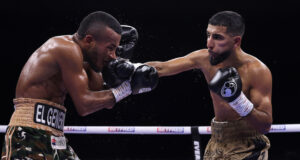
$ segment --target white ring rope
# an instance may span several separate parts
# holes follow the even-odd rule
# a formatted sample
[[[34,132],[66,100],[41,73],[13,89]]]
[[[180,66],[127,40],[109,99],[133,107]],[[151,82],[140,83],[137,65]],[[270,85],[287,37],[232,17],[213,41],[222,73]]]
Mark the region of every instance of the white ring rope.
[[[191,127],[189,126],[65,126],[64,129],[64,133],[69,134],[129,134],[154,135],[190,135],[191,133]],[[285,133],[300,132],[300,124],[276,124],[272,125],[269,133]],[[198,128],[199,134],[211,134],[211,127],[209,126],[199,126]],[[7,126],[8,125],[0,125],[0,133],[5,133]]]

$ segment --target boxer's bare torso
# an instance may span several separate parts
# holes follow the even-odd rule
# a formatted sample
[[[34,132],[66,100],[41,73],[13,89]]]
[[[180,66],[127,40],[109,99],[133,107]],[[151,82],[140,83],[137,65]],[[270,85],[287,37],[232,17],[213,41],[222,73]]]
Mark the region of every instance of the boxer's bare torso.
[[[218,69],[228,67],[235,67],[240,75],[242,82],[242,91],[254,105],[255,109],[249,114],[254,116],[248,116],[244,118],[249,119],[249,123],[257,127],[257,129],[264,133],[268,130],[268,126],[272,121],[271,93],[272,89],[272,78],[270,70],[260,61],[256,58],[250,55],[245,53],[241,50],[237,51],[236,55],[232,55],[225,61],[217,65],[211,65],[209,61],[209,54],[207,49],[203,49],[191,53],[183,57],[176,58],[165,62],[148,62],[149,65],[155,66],[158,71],[160,77],[173,75],[188,70],[197,68],[201,70],[205,76],[207,82],[210,82],[213,77],[216,73]],[[212,98],[215,116],[215,120],[220,121],[234,121],[241,118],[229,105],[228,103],[219,96],[213,92],[210,92]]]
[[[192,52],[183,57],[175,58],[165,62],[148,62],[148,64],[154,66],[158,71],[160,77],[173,75],[196,68],[201,70],[204,74],[207,82],[210,82],[219,69],[228,67],[232,67],[236,68],[241,78],[242,84],[242,91],[251,102],[255,108],[245,117],[249,123],[259,131],[263,133],[268,131],[272,122],[272,106],[271,102],[272,88],[272,76],[270,71],[266,65],[256,58],[246,53],[240,48],[241,40],[241,36],[233,36],[227,33],[227,28],[223,26],[215,26],[209,24],[207,28],[207,49],[203,49]],[[214,92],[210,92],[212,98],[215,116],[215,120],[220,121],[235,121],[241,117],[227,102]],[[226,51],[229,51],[228,57],[219,62],[214,64],[215,57],[226,54]]]
[[[197,51],[192,54],[198,54],[198,58],[194,61],[198,61],[199,67],[197,68],[201,69],[206,79],[207,83],[211,81],[218,69],[228,67],[235,67],[238,71],[242,81],[242,90],[244,94],[252,100],[252,103],[257,104],[262,103],[258,96],[260,96],[257,90],[264,90],[263,86],[267,90],[271,90],[272,83],[271,78],[271,74],[268,68],[260,61],[256,58],[248,54],[241,52],[238,56],[231,60],[230,59],[225,63],[221,63],[217,65],[211,65],[209,62],[209,54],[207,49]],[[215,115],[215,120],[220,121],[233,121],[238,119],[241,117],[229,106],[228,102],[224,101],[221,97],[214,93],[215,92],[210,91],[211,98],[212,98]],[[267,98],[271,99],[271,93],[268,93]]]
[[[73,41],[73,35],[66,35],[64,36],[60,36],[49,39],[49,40],[33,53],[23,68],[17,84],[16,93],[16,98],[21,97],[43,99],[51,101],[59,104],[63,104],[67,93],[67,90],[64,84],[62,77],[62,73],[56,59],[60,56],[60,52],[66,48],[71,47],[81,52],[78,44]],[[83,61],[83,57],[79,55],[80,61],[82,61],[83,72],[88,76],[89,84],[89,88],[93,90],[101,90],[103,86],[103,81],[101,75],[92,70],[88,63]]]
[[[61,48],[63,51],[63,47],[72,47],[76,48],[80,50],[76,43],[72,40],[72,36],[62,36],[56,37],[50,39],[33,53],[23,68],[18,81],[16,91],[16,98],[23,97],[30,98],[45,99],[59,104],[63,104],[67,91],[62,79],[62,73],[56,59],[59,58],[60,50]]]
[[[115,32],[111,28],[106,28],[102,36],[106,39],[102,41],[92,41],[88,43],[86,40],[79,40],[76,35],[69,35],[59,36],[51,38],[33,53],[23,68],[18,81],[16,89],[16,98],[26,98],[43,99],[63,105],[67,92],[71,97],[79,114],[83,116],[94,112],[104,108],[112,108],[115,103],[114,97],[111,91],[103,89],[103,80],[101,74],[92,69],[90,63],[93,63],[94,68],[101,71],[103,67],[108,64],[111,60],[115,58],[115,52],[116,48],[119,44],[120,39],[120,35]],[[88,55],[89,57],[89,63],[85,60]]]

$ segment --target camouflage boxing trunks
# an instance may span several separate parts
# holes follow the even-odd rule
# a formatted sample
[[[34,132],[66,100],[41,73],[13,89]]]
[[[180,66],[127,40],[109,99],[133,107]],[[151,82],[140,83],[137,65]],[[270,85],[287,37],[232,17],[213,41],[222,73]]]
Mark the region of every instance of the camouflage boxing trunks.
[[[265,135],[259,133],[250,127],[246,121],[242,119],[232,122],[219,122],[212,120],[211,127],[212,134],[210,139],[206,147],[204,156],[204,160],[268,160],[268,150],[270,147],[270,143],[268,139]]]
[[[71,160],[75,160],[79,159],[76,154],[73,150],[67,143],[67,139],[63,136],[58,137],[54,136],[51,132],[33,128],[29,127],[13,126],[9,126],[6,133],[5,138],[5,142],[2,149],[2,156],[1,160],[32,160],[57,160],[61,159],[66,160],[66,159]]]
[[[9,124],[6,131],[5,137],[5,141],[2,149],[2,153],[1,160],[60,160],[58,159],[78,160],[79,158],[73,150],[68,144],[63,132],[65,115],[66,111],[65,107],[55,103],[48,101],[39,99],[19,98],[14,100],[15,110],[12,116]]]

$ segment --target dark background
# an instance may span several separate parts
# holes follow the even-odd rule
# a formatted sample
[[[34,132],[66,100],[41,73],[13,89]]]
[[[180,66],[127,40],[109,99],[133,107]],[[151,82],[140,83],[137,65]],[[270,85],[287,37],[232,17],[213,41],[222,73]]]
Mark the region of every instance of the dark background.
[[[13,108],[12,100],[14,97],[15,87],[20,71],[31,54],[49,38],[56,35],[73,34],[76,30],[82,18],[89,13],[98,10],[106,11],[114,16],[123,24],[130,24],[138,29],[140,38],[133,57],[131,61],[140,62],[158,60],[162,61],[181,56],[198,49],[205,48],[206,44],[206,33],[207,21],[214,13],[224,10],[231,10],[239,12],[246,19],[246,30],[243,40],[242,47],[244,51],[257,57],[269,67],[273,75],[273,112],[274,124],[300,123],[298,98],[300,89],[299,84],[299,38],[300,2],[288,0],[276,2],[270,1],[186,1],[119,1],[44,1],[12,1],[0,4],[1,22],[1,66],[2,102],[0,114],[2,126],[8,124]],[[66,125],[83,125],[112,126],[116,125],[151,126],[198,126],[209,125],[213,115],[212,105],[205,80],[201,72],[194,70],[182,73],[175,76],[161,78],[158,86],[153,92],[129,97],[119,103],[111,110],[103,110],[85,117],[78,116],[69,97],[66,102],[67,110]],[[193,159],[192,142],[190,136],[126,135],[67,135],[73,148],[82,159]],[[271,159],[300,159],[297,155],[300,151],[299,143],[300,133],[278,134],[267,134],[272,144],[269,155]],[[203,149],[209,139],[209,135],[202,136]],[[5,135],[2,134],[1,143]]]

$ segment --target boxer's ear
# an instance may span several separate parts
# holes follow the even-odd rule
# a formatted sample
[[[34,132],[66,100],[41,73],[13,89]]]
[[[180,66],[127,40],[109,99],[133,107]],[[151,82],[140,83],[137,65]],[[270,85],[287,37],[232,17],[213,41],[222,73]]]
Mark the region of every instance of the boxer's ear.
[[[233,38],[235,48],[236,47],[240,47],[241,46],[241,42],[242,38],[241,36],[236,36],[234,37]]]
[[[94,37],[91,35],[86,35],[83,39],[84,45],[89,48],[95,46],[95,42],[96,42]]]
[[[95,40],[93,36],[91,35],[87,35],[84,37],[84,41],[87,43],[93,43]]]

